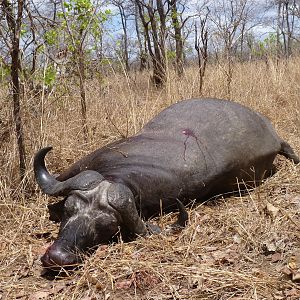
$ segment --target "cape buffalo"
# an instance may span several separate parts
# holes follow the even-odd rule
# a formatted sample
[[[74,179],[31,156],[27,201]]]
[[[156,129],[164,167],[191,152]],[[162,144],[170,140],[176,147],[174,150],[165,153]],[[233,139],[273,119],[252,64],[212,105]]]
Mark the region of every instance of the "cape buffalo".
[[[259,184],[270,172],[274,158],[278,153],[299,164],[299,159],[290,146],[277,135],[269,120],[260,114],[240,104],[225,100],[213,99],[191,99],[174,104],[164,110],[144,126],[138,134],[112,143],[97,150],[78,161],[56,178],[47,171],[44,160],[51,147],[41,149],[36,155],[34,161],[34,169],[37,182],[44,193],[55,196],[64,196],[64,200],[49,206],[50,220],[61,222],[57,240],[47,250],[42,259],[43,266],[49,267],[73,265],[80,261],[80,254],[100,244],[109,242],[120,231],[123,237],[131,237],[148,234],[149,228],[144,221],[162,211],[171,211],[179,206],[180,212],[178,223],[183,226],[186,218],[186,213],[182,204],[187,204],[192,198],[201,201],[215,195],[242,189],[242,185],[253,187]]]

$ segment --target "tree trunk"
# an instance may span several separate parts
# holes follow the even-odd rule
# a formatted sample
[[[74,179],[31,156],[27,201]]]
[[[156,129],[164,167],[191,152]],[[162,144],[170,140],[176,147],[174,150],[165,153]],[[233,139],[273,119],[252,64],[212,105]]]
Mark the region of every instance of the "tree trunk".
[[[208,57],[208,32],[206,27],[207,15],[206,16],[203,20],[201,18],[200,21],[200,35],[198,38],[198,32],[196,23],[195,25],[195,49],[197,53],[198,60],[199,76],[199,94],[202,95],[203,89],[204,79]],[[201,40],[201,44],[200,46],[200,42]]]
[[[181,26],[179,21],[177,8],[176,3],[177,5],[176,0],[172,0],[168,3],[170,3],[171,9],[171,15],[175,38],[175,42],[176,62],[176,72],[180,77],[183,73],[183,40],[181,30]]]
[[[13,105],[13,117],[14,121],[19,155],[19,167],[20,177],[22,181],[25,175],[26,167],[26,154],[24,141],[23,124],[21,115],[20,92],[20,80],[19,76],[20,64],[20,34],[22,21],[22,17],[24,8],[24,0],[18,0],[18,6],[17,17],[14,16],[12,4],[8,0],[3,0],[2,3],[3,10],[5,14],[10,33],[11,41],[12,48],[10,49],[11,57],[11,73],[12,83]]]
[[[277,54],[277,59],[276,57],[277,62],[277,64],[279,60],[281,55],[281,45],[280,41],[281,23],[281,1],[282,0],[278,1],[277,14],[277,29],[276,33],[277,41],[276,40],[277,44],[276,50]]]
[[[289,6],[289,2],[288,0],[285,4],[285,17],[287,33],[287,45],[286,54],[286,58],[288,58],[290,57],[292,53],[291,46],[292,41],[291,36],[292,38],[292,33],[290,23]]]
[[[147,42],[148,51],[151,57],[153,66],[153,82],[156,87],[160,87],[164,85],[167,79],[166,68],[165,42],[165,33],[166,31],[165,16],[160,16],[163,15],[163,9],[161,6],[159,10],[160,20],[160,31],[158,31],[157,20],[157,16],[152,6],[146,6],[149,20],[146,21],[144,12],[143,7],[146,5],[138,0],[136,0],[137,5],[139,10],[139,15],[141,19],[144,29],[145,33],[145,37]],[[161,1],[157,6],[162,5]],[[151,41],[150,32],[151,31],[152,40]]]
[[[142,42],[140,30],[138,22],[138,7],[136,1],[135,3],[135,26],[137,37],[138,45],[139,49],[140,67],[140,71],[143,71],[147,66],[147,53],[144,49]]]
[[[88,140],[88,135],[87,116],[86,97],[85,78],[86,80],[85,71],[85,60],[84,53],[83,49],[79,49],[78,58],[78,66],[80,94],[81,111],[82,125],[85,143],[86,142],[87,144]]]
[[[124,7],[123,6],[120,2],[116,5],[118,6],[121,18],[122,27],[124,35],[124,43],[123,58],[125,64],[125,68],[127,72],[130,70],[129,63],[128,43],[127,25],[127,21]]]
[[[19,58],[19,41],[16,41],[13,46],[13,50],[11,54],[12,62],[11,68],[11,72],[13,92],[13,112],[16,134],[17,141],[19,156],[19,167],[21,181],[24,178],[26,169],[26,156],[24,138],[23,128],[23,124],[21,116],[20,92],[19,75],[19,67],[20,63]]]
[[[240,60],[243,61],[244,61],[244,54],[243,56],[244,48],[244,44],[245,34],[245,30],[246,22],[243,22],[242,25],[241,30],[241,34],[240,49]]]

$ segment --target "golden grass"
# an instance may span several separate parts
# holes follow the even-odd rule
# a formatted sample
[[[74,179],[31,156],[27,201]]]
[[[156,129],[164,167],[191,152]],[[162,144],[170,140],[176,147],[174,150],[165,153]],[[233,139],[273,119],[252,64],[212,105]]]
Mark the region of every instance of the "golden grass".
[[[55,173],[60,172],[81,156],[120,137],[134,134],[152,117],[165,107],[181,99],[199,96],[197,70],[193,65],[185,70],[183,78],[178,78],[171,72],[169,84],[162,90],[156,90],[152,87],[147,73],[129,75],[112,73],[108,78],[93,79],[88,82],[88,124],[90,136],[88,144],[83,142],[79,108],[79,96],[78,89],[72,79],[67,79],[50,95],[26,93],[22,104],[25,127],[28,171],[25,182],[18,184],[18,162],[16,145],[11,118],[12,110],[8,90],[3,86],[0,97],[1,140],[0,151],[0,299],[241,299],[300,299],[300,286],[292,281],[290,271],[297,273],[300,245],[300,168],[282,158],[276,161],[278,172],[257,189],[242,197],[233,197],[195,206],[189,210],[190,218],[188,226],[181,232],[141,238],[133,242],[100,247],[92,257],[86,259],[83,267],[68,277],[52,281],[41,276],[42,270],[40,257],[57,233],[57,226],[49,221],[46,208],[47,203],[54,200],[41,194],[34,183],[31,164],[34,153],[42,146],[51,145],[55,148],[47,160],[49,168]],[[277,66],[271,60],[267,66],[263,61],[235,65],[231,96],[233,100],[244,104],[268,116],[281,136],[291,144],[300,155],[300,58],[295,58]],[[221,66],[208,66],[203,95],[207,97],[226,97],[226,80]],[[156,220],[164,227],[175,218],[171,213]],[[21,191],[25,184],[26,192]]]

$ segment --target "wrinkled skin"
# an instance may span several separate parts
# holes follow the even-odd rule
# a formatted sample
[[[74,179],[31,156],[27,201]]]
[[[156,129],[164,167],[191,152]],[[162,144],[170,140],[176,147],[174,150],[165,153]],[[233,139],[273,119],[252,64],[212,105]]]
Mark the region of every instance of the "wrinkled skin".
[[[244,184],[249,189],[260,184],[271,171],[273,161],[278,153],[299,164],[299,159],[290,146],[277,135],[270,122],[262,115],[234,102],[215,99],[193,99],[177,103],[164,110],[154,118],[136,135],[110,144],[97,150],[75,163],[57,178],[51,175],[45,167],[44,158],[51,148],[43,148],[35,155],[34,166],[36,180],[45,194],[66,197],[56,204],[49,206],[50,219],[61,223],[58,238],[41,259],[45,267],[50,267],[71,265],[80,261],[80,253],[88,251],[98,245],[109,241],[121,231],[123,237],[131,238],[160,230],[154,226],[148,225],[142,222],[163,211],[167,212],[179,208],[180,213],[176,225],[183,227],[188,217],[183,204],[188,204],[190,200],[202,201],[218,194],[243,189]]]
[[[53,245],[48,248],[42,258],[42,262],[45,267],[52,267],[54,270],[56,266],[62,266],[66,267],[75,265],[80,261],[83,252],[91,251],[95,245],[104,244],[108,242],[120,231],[120,227],[130,232],[134,232],[137,235],[145,235],[147,231],[145,226],[136,213],[135,206],[132,193],[124,186],[103,180],[98,186],[90,190],[84,191],[74,190],[57,206],[49,207],[50,215],[54,221],[61,222],[58,238]],[[130,222],[126,220],[125,212],[131,214]],[[119,213],[119,209],[124,214]]]
[[[63,214],[59,220],[61,223],[59,237],[51,247],[49,247],[42,259],[42,261],[45,266],[58,265],[72,265],[77,263],[80,258],[80,252],[88,250],[95,245],[107,242],[114,235],[118,232],[118,225],[121,220],[121,218],[117,211],[110,206],[106,200],[106,199],[94,197],[94,190],[89,191],[74,191],[64,200]],[[100,188],[107,182],[103,182],[103,184],[96,188],[100,193],[100,197],[106,188]],[[78,253],[71,253],[78,250]]]

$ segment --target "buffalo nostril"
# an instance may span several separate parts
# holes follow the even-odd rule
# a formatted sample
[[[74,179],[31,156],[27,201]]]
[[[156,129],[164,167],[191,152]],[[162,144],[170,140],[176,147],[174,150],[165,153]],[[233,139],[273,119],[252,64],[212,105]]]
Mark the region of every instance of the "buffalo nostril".
[[[44,255],[41,258],[42,263],[44,267],[48,268],[55,269],[63,267],[75,267],[79,262],[80,261],[78,257],[74,254],[66,250],[53,245],[52,246],[48,248]]]

